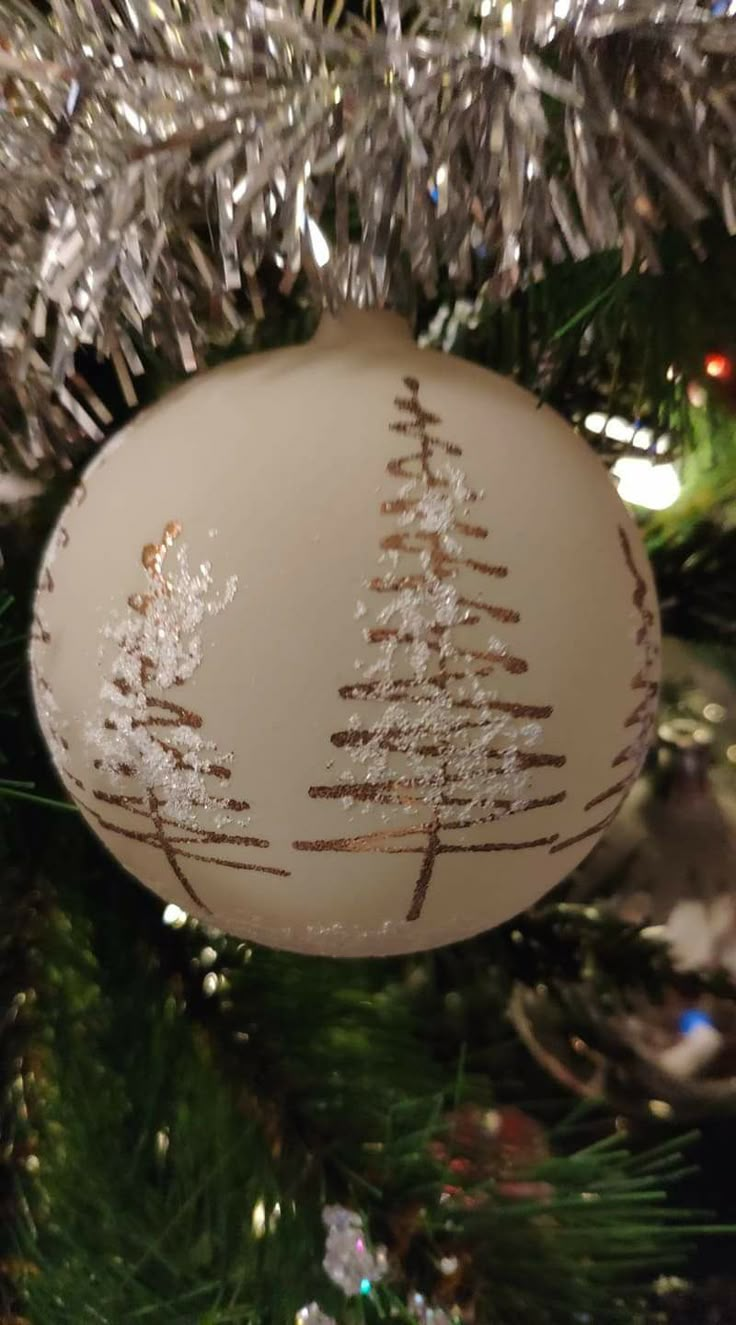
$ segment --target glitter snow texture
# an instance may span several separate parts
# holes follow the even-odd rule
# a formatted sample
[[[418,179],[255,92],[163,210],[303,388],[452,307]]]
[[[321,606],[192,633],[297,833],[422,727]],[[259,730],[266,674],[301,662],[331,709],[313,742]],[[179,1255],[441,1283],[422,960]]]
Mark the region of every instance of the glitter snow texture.
[[[286,878],[289,870],[243,858],[243,849],[266,851],[272,846],[268,839],[227,830],[228,825],[245,826],[242,812],[251,809],[248,802],[222,795],[230,780],[233,754],[222,754],[203,733],[204,717],[173,698],[202,664],[202,633],[208,618],[226,609],[237,589],[236,577],[231,577],[220,594],[213,592],[209,561],[192,571],[184,544],[171,553],[182,531],[177,521],[168,523],[159,543],[145,545],[141,558],[146,576],[146,589],[129,596],[126,610],[104,630],[105,639],[114,645],[114,656],[101,690],[98,715],[85,734],[94,769],[103,772],[114,789],[88,788],[74,777],[75,798],[102,829],[162,853],[175,879],[200,912],[213,914],[190,878],[191,862],[209,867],[204,880],[212,869],[247,870]],[[235,854],[216,854],[204,849],[215,846]]]
[[[161,543],[144,548],[142,559],[147,579],[146,592],[130,595],[127,610],[104,630],[105,638],[116,646],[111,669],[101,688],[99,713],[87,732],[87,741],[95,757],[94,764],[118,781],[134,775],[142,785],[155,789],[159,806],[166,816],[183,825],[192,824],[201,810],[213,812],[217,826],[229,821],[230,802],[210,793],[209,780],[227,781],[232,754],[219,754],[214,744],[202,735],[202,717],[157,694],[181,686],[194,675],[202,660],[202,629],[207,617],[221,612],[233,599],[237,584],[236,576],[229,578],[221,595],[213,594],[211,566],[207,561],[191,571],[186,546],[181,545],[170,555],[181,531],[177,523],[167,524]]]
[[[473,497],[460,470],[446,463],[435,468],[432,488],[423,473],[400,487],[398,526],[408,532],[400,541],[404,550],[415,550],[421,573],[407,577],[399,574],[399,553],[390,550],[382,555],[391,565],[377,588],[390,594],[387,604],[376,613],[375,626],[364,631],[366,643],[378,643],[378,657],[367,665],[359,664],[366,685],[373,686],[373,697],[387,705],[362,742],[349,748],[356,769],[342,775],[346,783],[380,784],[395,773],[398,755],[406,760],[401,781],[409,780],[401,809],[410,815],[420,803],[435,809],[440,826],[456,822],[459,806],[467,827],[493,809],[493,817],[522,808],[530,778],[519,752],[537,746],[543,733],[539,722],[521,722],[495,707],[499,692],[486,684],[491,654],[493,668],[518,664],[495,634],[487,636],[482,659],[464,642],[462,631],[475,617],[456,582],[457,567],[463,560],[464,547],[455,532],[467,518]],[[357,712],[349,720],[350,729],[359,730],[363,724]],[[489,775],[489,755],[498,749],[502,750]],[[473,722],[459,715],[473,709]]]
[[[552,705],[520,703],[514,696],[514,678],[528,671],[528,664],[497,637],[498,623],[511,627],[520,620],[517,610],[489,594],[488,584],[508,578],[508,568],[479,557],[477,549],[490,535],[473,511],[483,494],[472,490],[457,462],[462,448],[438,435],[441,419],[422,404],[419,380],[406,376],[403,393],[394,400],[399,417],[388,427],[416,449],[389,461],[386,472],[398,483],[392,496],[381,503],[381,514],[392,522],[381,542],[381,573],[366,584],[370,608],[360,601],[354,616],[365,621],[363,637],[373,656],[354,663],[361,680],[339,688],[341,697],[362,707],[348,716],[346,730],[332,734],[332,744],[347,751],[351,765],[338,775],[337,785],[310,787],[312,799],[339,800],[346,811],[380,812],[381,828],[356,837],[295,843],[297,850],[377,851],[415,853],[422,857],[407,921],[420,917],[438,856],[446,852],[515,850],[550,845],[556,835],[509,843],[470,841],[450,835],[511,816],[557,804],[565,798],[564,789],[533,795],[532,771],[562,768],[566,756],[541,750],[544,720],[552,714]]]

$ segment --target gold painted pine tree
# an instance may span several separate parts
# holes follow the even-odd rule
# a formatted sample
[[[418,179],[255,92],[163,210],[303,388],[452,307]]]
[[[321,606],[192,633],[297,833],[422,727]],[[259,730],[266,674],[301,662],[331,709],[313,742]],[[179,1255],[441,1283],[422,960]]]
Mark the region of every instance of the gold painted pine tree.
[[[585,827],[555,844],[551,849],[552,854],[563,851],[601,833],[612,823],[639,774],[651,744],[656,724],[659,692],[659,646],[655,614],[650,605],[646,581],[636,566],[629,538],[624,528],[618,526],[618,538],[624,563],[632,584],[632,604],[636,621],[635,640],[638,663],[629,687],[634,693],[634,706],[623,721],[624,743],[611,760],[612,780],[587,801],[582,810],[588,818]]]
[[[238,817],[250,808],[247,802],[221,794],[231,777],[232,754],[219,754],[214,743],[203,736],[201,716],[166,696],[169,691],[185,684],[202,662],[202,623],[228,606],[236,591],[236,579],[232,576],[220,597],[210,594],[212,579],[208,563],[191,572],[185,547],[180,546],[172,568],[167,568],[167,556],[182,531],[177,521],[168,523],[160,543],[145,545],[141,558],[147,579],[147,591],[130,596],[125,613],[104,632],[116,647],[110,675],[102,685],[100,715],[86,732],[95,769],[108,775],[109,782],[120,791],[91,790],[93,801],[126,812],[130,825],[121,825],[93,806],[81,803],[103,829],[159,850],[188,896],[204,911],[210,911],[192,885],[185,868],[188,860],[287,877],[289,870],[215,855],[204,849],[216,846],[266,850],[270,844],[266,839],[231,831],[231,826],[244,827],[247,821]]]
[[[560,803],[566,796],[563,788],[532,797],[528,792],[532,770],[560,770],[566,756],[541,750],[544,723],[553,707],[497,697],[498,678],[526,674],[529,665],[496,637],[497,623],[511,627],[521,619],[514,609],[489,600],[487,583],[506,579],[509,568],[472,556],[489,531],[470,518],[479,494],[471,490],[457,462],[462,449],[435,434],[441,420],[421,404],[419,381],[407,376],[404,393],[395,400],[399,418],[389,428],[417,447],[388,463],[387,472],[398,484],[395,498],[382,502],[381,513],[392,520],[392,529],[381,541],[383,572],[368,583],[375,611],[359,602],[355,616],[373,621],[364,628],[364,640],[376,649],[372,662],[362,665],[362,679],[339,688],[342,699],[362,706],[332,738],[333,745],[349,753],[350,765],[335,784],[309,787],[311,798],[340,801],[348,813],[380,814],[380,826],[355,836],[295,842],[296,850],[409,854],[418,856],[416,878],[406,914],[408,922],[420,918],[439,857],[447,853],[516,851],[551,847],[558,835],[531,832],[522,840],[478,841],[477,827]]]

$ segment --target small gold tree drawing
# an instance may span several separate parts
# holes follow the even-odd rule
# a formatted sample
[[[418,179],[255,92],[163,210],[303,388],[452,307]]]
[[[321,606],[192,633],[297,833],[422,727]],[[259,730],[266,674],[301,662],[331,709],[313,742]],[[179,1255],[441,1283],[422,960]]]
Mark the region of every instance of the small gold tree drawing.
[[[585,815],[596,809],[595,820],[579,832],[553,845],[550,849],[552,853],[560,852],[602,832],[613,820],[637,777],[651,743],[656,718],[658,698],[657,666],[659,654],[655,616],[649,604],[647,585],[635,563],[629,538],[623,527],[618,526],[618,536],[623,560],[633,585],[632,602],[636,616],[635,643],[637,651],[637,666],[629,687],[635,694],[634,706],[624,721],[625,743],[612,759],[613,780],[587,802],[583,808]],[[609,807],[604,809],[601,817],[600,807]]]
[[[389,425],[392,432],[413,439],[418,448],[389,462],[386,472],[400,483],[396,497],[382,503],[381,514],[392,518],[395,528],[381,540],[381,559],[389,568],[367,585],[381,602],[363,636],[379,652],[371,664],[356,663],[364,678],[339,688],[342,699],[369,705],[367,718],[352,714],[345,729],[332,734],[333,745],[348,752],[352,765],[334,785],[309,787],[312,799],[340,800],[346,809],[381,807],[381,827],[361,835],[294,843],[296,850],[414,854],[421,859],[405,920],[414,922],[421,916],[437,861],[444,853],[517,851],[549,847],[559,835],[544,833],[519,841],[467,841],[467,830],[560,803],[567,793],[559,789],[537,797],[529,797],[530,770],[561,769],[567,758],[538,749],[552,706],[499,699],[492,680],[497,676],[526,674],[529,665],[490,633],[479,648],[477,630],[468,638],[470,628],[498,622],[511,627],[521,619],[514,609],[487,601],[480,586],[484,579],[506,579],[508,568],[470,555],[467,542],[486,540],[489,531],[469,518],[478,498],[455,463],[462,449],[436,435],[439,417],[422,406],[418,379],[405,377],[406,392],[394,401],[400,417]],[[368,607],[359,602],[356,617],[368,616]]]
[[[104,631],[115,647],[111,674],[102,685],[100,713],[86,733],[95,769],[106,773],[121,791],[92,790],[93,801],[125,811],[135,823],[127,827],[111,820],[96,807],[81,803],[103,829],[160,850],[184,891],[205,913],[209,910],[190,883],[183,861],[202,861],[231,869],[247,870],[285,877],[290,871],[261,864],[229,859],[202,852],[201,848],[222,845],[265,850],[271,844],[265,839],[231,831],[231,824],[243,828],[248,820],[237,818],[250,808],[247,802],[220,794],[231,778],[232,754],[219,755],[214,744],[203,737],[201,716],[165,695],[185,683],[202,663],[201,627],[206,617],[222,612],[233,599],[238,581],[232,576],[220,597],[210,595],[212,579],[209,563],[201,564],[195,573],[190,570],[186,548],[180,545],[171,570],[167,565],[168,554],[182,532],[178,522],[169,522],[159,543],[146,545],[141,555],[148,588],[128,598],[127,611]],[[198,826],[203,815],[208,817],[213,827]]]

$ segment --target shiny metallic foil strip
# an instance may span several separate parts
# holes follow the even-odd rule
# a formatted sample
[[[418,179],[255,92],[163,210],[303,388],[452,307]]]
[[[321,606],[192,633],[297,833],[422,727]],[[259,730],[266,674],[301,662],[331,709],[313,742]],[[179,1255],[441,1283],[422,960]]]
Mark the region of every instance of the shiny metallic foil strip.
[[[129,405],[142,367],[135,345],[145,341],[192,373],[208,341],[226,339],[264,311],[259,273],[275,268],[287,293],[303,272],[320,303],[398,304],[408,287],[433,295],[440,274],[501,299],[556,261],[618,246],[624,269],[635,262],[657,269],[657,231],[673,223],[696,235],[698,221],[714,210],[736,231],[736,4],[627,0],[376,0],[350,14],[340,0],[52,0],[48,19],[20,0],[4,0],[0,12],[0,420],[4,462],[29,469],[70,462],[75,438],[101,439],[105,422],[95,393],[75,372],[76,351],[85,346],[109,359]]]

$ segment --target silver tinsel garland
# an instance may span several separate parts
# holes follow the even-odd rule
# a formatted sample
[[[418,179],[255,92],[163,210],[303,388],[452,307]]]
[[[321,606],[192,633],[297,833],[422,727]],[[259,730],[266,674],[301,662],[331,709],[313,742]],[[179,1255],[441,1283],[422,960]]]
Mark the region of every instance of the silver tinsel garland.
[[[380,1248],[374,1253],[367,1244],[362,1215],[338,1204],[323,1207],[322,1218],[327,1231],[323,1268],[330,1279],[348,1298],[360,1295],[369,1296],[375,1285],[385,1278],[388,1268],[388,1262],[385,1248]],[[451,1325],[460,1319],[455,1310],[449,1315],[441,1308],[432,1306],[420,1292],[412,1292],[407,1305],[408,1317],[420,1325]],[[295,1325],[337,1325],[337,1321],[323,1311],[317,1302],[313,1301],[296,1312]],[[391,1312],[391,1316],[404,1316],[397,1299]]]
[[[327,1231],[323,1267],[329,1278],[348,1296],[369,1292],[373,1285],[385,1276],[387,1265],[385,1250],[381,1249],[375,1253],[369,1248],[361,1214],[338,1205],[324,1207],[322,1213],[323,1222]]]
[[[22,463],[32,468],[64,450],[75,427],[98,439],[108,421],[104,406],[75,374],[75,351],[89,345],[112,360],[125,396],[133,401],[137,335],[171,353],[186,372],[195,370],[208,336],[236,335],[244,318],[263,313],[259,274],[269,262],[287,292],[304,271],[320,301],[400,302],[403,281],[432,293],[441,273],[500,298],[556,260],[619,246],[624,268],[636,260],[656,268],[656,231],[667,222],[694,230],[710,209],[736,230],[734,151],[736,124],[736,4],[705,5],[689,0],[468,0],[369,0],[354,14],[339,0],[52,0],[49,20],[21,0],[3,0],[0,18],[0,369],[15,394],[16,418],[8,417],[7,390],[0,399],[0,417]]]

